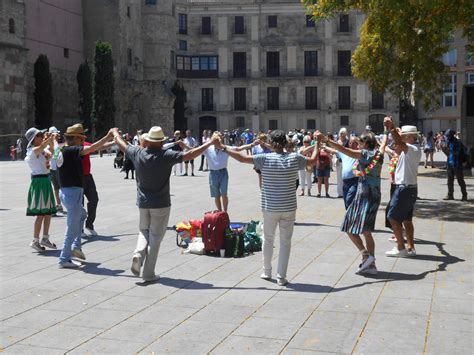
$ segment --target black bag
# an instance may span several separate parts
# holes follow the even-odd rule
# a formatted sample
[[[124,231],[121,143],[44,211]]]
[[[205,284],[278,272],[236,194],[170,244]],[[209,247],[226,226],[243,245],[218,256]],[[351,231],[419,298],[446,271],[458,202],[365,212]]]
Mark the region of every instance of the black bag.
[[[241,231],[234,231],[235,239],[234,258],[239,258],[244,256],[245,248],[245,234]]]
[[[243,231],[227,229],[224,239],[225,257],[232,257],[239,258],[244,256],[245,248],[245,236]]]

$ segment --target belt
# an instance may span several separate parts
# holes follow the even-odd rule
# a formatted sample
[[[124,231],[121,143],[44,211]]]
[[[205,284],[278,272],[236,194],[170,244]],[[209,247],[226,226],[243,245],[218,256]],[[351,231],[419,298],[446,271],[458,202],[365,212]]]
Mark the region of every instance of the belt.
[[[31,178],[39,178],[48,177],[51,175],[47,174],[41,174],[39,175],[31,175]]]
[[[228,169],[226,168],[221,168],[223,169],[219,169],[211,170],[212,171],[223,171]]]
[[[417,188],[417,185],[415,184],[410,185],[404,184],[396,184],[396,186],[399,186],[407,188]]]

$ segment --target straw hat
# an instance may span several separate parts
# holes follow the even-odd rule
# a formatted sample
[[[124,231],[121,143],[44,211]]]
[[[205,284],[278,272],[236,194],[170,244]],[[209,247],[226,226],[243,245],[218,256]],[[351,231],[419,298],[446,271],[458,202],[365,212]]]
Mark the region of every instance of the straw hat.
[[[420,134],[416,126],[410,125],[406,125],[401,127],[401,135],[406,135],[413,134],[417,135]]]
[[[85,137],[85,133],[87,132],[87,128],[85,131],[82,124],[75,124],[75,125],[68,127],[65,133],[64,132],[64,136],[76,136]]]
[[[144,134],[144,139],[151,142],[162,142],[168,139],[169,138],[164,135],[162,128],[158,126],[155,126],[151,127],[148,133]]]

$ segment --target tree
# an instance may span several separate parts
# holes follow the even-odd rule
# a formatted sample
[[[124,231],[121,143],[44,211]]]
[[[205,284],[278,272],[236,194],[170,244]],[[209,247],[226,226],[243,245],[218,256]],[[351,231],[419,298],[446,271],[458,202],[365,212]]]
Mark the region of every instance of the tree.
[[[78,86],[78,92],[79,98],[78,111],[80,118],[85,128],[91,130],[92,126],[91,117],[93,103],[92,96],[92,77],[89,65],[86,61],[79,66],[76,77],[77,82]]]
[[[177,81],[173,84],[172,92],[175,96],[174,107],[174,130],[187,130],[187,124],[185,116],[185,112],[186,92],[183,86]]]
[[[96,42],[95,55],[94,96],[94,114],[93,121],[96,137],[101,137],[105,135],[109,129],[115,125],[114,83],[114,73],[112,53],[112,48],[110,43],[98,41]]]
[[[35,126],[41,129],[50,127],[52,125],[53,107],[52,78],[49,65],[49,61],[46,55],[40,54],[37,59],[34,65],[34,70],[35,88],[34,92],[35,112]]]
[[[448,51],[450,38],[456,29],[462,31],[464,36],[472,43],[474,39],[474,1],[470,0],[344,0],[302,0],[316,21],[330,18],[341,12],[356,10],[363,12],[366,18],[360,30],[360,42],[352,57],[352,69],[355,76],[368,82],[369,87],[373,90],[381,92],[388,90],[405,100],[411,97],[424,99],[426,108],[437,106],[442,89],[447,81],[447,69],[441,61],[442,55]]]

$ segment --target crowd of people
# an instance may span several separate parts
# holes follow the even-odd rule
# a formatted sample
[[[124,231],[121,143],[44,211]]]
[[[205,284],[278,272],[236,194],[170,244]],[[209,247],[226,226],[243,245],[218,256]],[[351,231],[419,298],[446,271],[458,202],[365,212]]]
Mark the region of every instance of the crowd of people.
[[[391,183],[389,204],[386,209],[386,226],[393,230],[394,248],[384,253],[389,257],[415,257],[413,214],[417,196],[417,182],[418,168],[424,151],[426,162],[432,159],[432,151],[439,148],[447,154],[448,190],[447,199],[454,199],[453,185],[454,177],[458,179],[463,201],[468,200],[463,175],[463,166],[466,156],[465,149],[453,130],[447,130],[441,139],[431,133],[423,139],[415,126],[396,127],[390,116],[384,119],[384,132],[377,137],[368,126],[360,136],[341,128],[336,135],[324,134],[319,131],[295,130],[289,133],[277,130],[255,134],[249,130],[216,132],[204,131],[202,137],[194,138],[190,130],[174,132],[173,137],[166,137],[162,129],[155,126],[146,133],[139,131],[132,137],[113,128],[101,139],[94,143],[86,142],[86,130],[79,124],[68,127],[64,135],[64,144],[60,143],[60,132],[53,126],[48,131],[31,128],[24,134],[28,142],[25,161],[29,164],[32,178],[28,195],[27,215],[36,216],[31,247],[40,252],[57,246],[49,238],[51,215],[66,214],[67,222],[59,264],[60,268],[78,268],[86,257],[81,247],[81,238],[85,235],[97,235],[94,224],[99,199],[91,170],[90,154],[117,146],[118,152],[113,164],[136,177],[139,230],[137,244],[133,253],[131,271],[146,282],[158,280],[155,268],[161,242],[165,234],[171,209],[170,175],[195,176],[194,159],[201,157],[199,171],[209,171],[210,194],[218,210],[227,211],[229,206],[228,191],[229,182],[228,157],[254,166],[260,188],[264,227],[262,279],[272,279],[272,258],[276,227],[280,229],[280,251],[276,276],[279,285],[285,285],[297,205],[297,194],[311,196],[312,185],[317,182],[317,197],[321,197],[323,184],[326,197],[330,197],[328,189],[331,172],[335,172],[337,183],[337,196],[343,199],[346,212],[342,219],[341,230],[346,233],[361,255],[361,262],[356,273],[375,275],[377,271],[375,260],[375,243],[372,235],[381,199],[381,174],[385,156],[389,157],[388,169]],[[87,200],[87,212],[84,206],[84,196]]]

